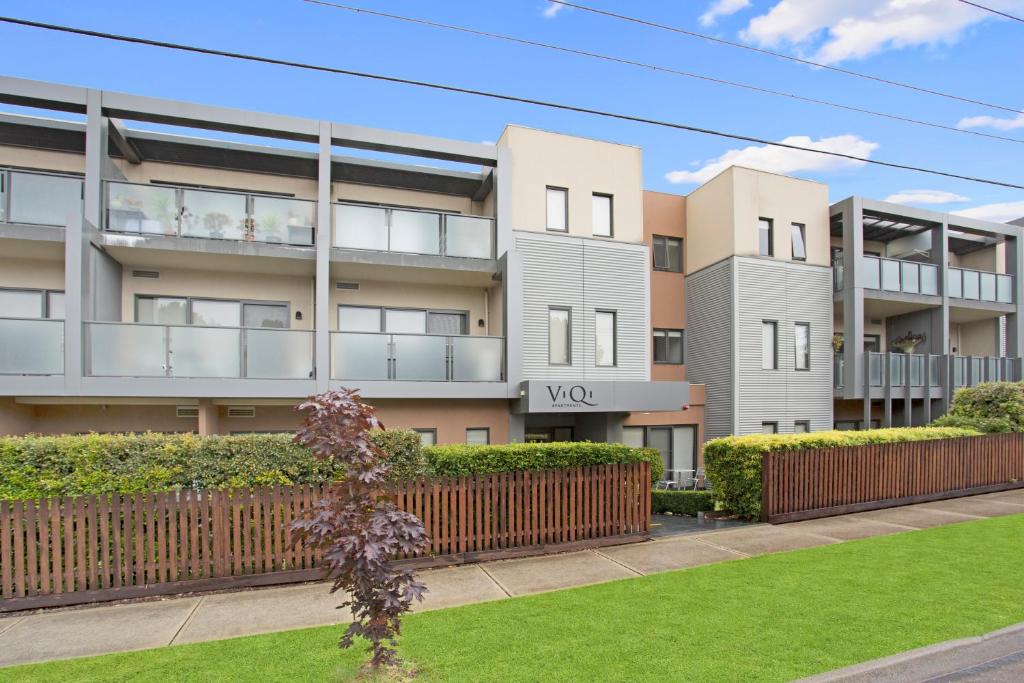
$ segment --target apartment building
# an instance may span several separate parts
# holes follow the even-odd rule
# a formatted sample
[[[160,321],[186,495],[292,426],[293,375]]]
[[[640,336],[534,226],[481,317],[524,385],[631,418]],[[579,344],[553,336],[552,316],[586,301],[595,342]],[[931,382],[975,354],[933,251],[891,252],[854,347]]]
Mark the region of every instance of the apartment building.
[[[640,149],[509,125],[495,145],[475,143],[1,77],[0,102],[71,113],[71,119],[3,114],[0,126],[0,433],[168,430],[225,433],[289,430],[297,426],[296,403],[309,394],[340,386],[358,388],[388,426],[417,429],[426,442],[495,442],[562,439],[620,440],[637,436],[626,427],[651,427],[650,442],[694,469],[700,416],[681,368],[665,373],[652,357],[652,244],[645,221]],[[684,425],[691,431],[674,446],[656,427]],[[408,163],[374,158],[380,152],[415,158]],[[665,222],[662,233],[680,229],[681,213]],[[231,134],[232,141],[204,137],[205,130]]]

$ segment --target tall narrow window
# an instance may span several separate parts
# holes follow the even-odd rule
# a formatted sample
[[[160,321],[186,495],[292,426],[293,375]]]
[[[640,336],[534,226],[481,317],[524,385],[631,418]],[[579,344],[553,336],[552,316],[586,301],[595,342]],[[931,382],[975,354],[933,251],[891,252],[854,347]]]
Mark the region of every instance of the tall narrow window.
[[[550,308],[549,313],[549,363],[553,365],[571,365],[571,334],[570,330],[571,324],[571,311],[566,308]]]
[[[774,321],[762,321],[762,369],[769,369],[774,370],[778,368],[777,341],[777,334],[778,324]]]
[[[683,272],[683,239],[656,235],[652,239],[653,265],[654,270],[673,272]]]
[[[760,218],[758,231],[759,243],[759,254],[763,256],[774,256],[774,246],[773,223],[772,219]]]
[[[546,189],[546,229],[552,231],[567,232],[568,228],[568,206],[567,199],[568,189],[549,186]]]
[[[653,359],[654,363],[680,364],[684,363],[683,348],[683,330],[655,329],[653,333]]]
[[[792,251],[792,259],[796,261],[807,261],[805,225],[798,223],[791,223],[791,229]]]
[[[810,325],[807,323],[796,323],[794,327],[795,370],[810,370]]]
[[[612,195],[595,193],[592,196],[592,231],[594,236],[613,237],[613,200]]]
[[[604,368],[616,365],[616,313],[609,311],[595,311],[595,364]]]

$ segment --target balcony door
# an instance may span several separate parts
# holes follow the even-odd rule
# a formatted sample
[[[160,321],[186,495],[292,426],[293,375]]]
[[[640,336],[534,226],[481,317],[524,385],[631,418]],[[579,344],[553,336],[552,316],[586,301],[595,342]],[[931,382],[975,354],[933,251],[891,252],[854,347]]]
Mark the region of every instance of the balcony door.
[[[468,316],[467,312],[418,309],[404,309],[341,305],[338,308],[338,330],[345,332],[383,332],[393,334],[407,334],[457,336],[468,334]]]
[[[284,329],[289,327],[290,320],[288,303],[249,302],[234,300],[223,300],[175,297],[139,296],[136,303],[136,322],[176,326],[233,327],[265,328]]]

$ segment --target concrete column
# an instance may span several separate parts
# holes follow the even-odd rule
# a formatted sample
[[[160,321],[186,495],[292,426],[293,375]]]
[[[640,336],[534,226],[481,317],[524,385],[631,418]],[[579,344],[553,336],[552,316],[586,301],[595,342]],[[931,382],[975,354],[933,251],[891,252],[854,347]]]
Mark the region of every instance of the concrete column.
[[[883,355],[883,360],[881,370],[883,374],[882,379],[882,384],[884,388],[884,410],[882,427],[888,428],[893,426],[892,419],[892,398],[891,367],[893,354],[888,352]]]
[[[912,354],[906,353],[903,360],[904,374],[903,373],[904,395],[904,407],[903,426],[909,427],[913,425],[912,412],[912,393],[911,370]]]
[[[509,443],[523,443],[525,440],[525,414],[521,413],[509,413],[509,435],[508,437]]]
[[[852,197],[841,203],[843,239],[843,280],[842,299],[843,303],[844,367],[843,398],[857,398],[870,390],[863,384],[865,359],[863,351],[864,321],[862,207],[860,198]]]
[[[199,403],[198,426],[198,431],[199,435],[212,435],[219,434],[219,407],[209,399],[200,399]]]
[[[950,350],[949,325],[949,300],[947,288],[949,267],[948,260],[948,237],[949,229],[948,224],[944,219],[942,224],[932,229],[931,254],[931,262],[938,268],[938,290],[942,297],[942,306],[933,311],[931,315],[928,346],[933,354],[947,354]]]
[[[314,318],[314,353],[316,372],[316,389],[318,393],[328,390],[331,370],[330,333],[329,319],[330,309],[330,252],[332,240],[332,228],[331,123],[321,120],[319,138],[317,222],[316,235],[316,256],[314,298],[315,305]]]
[[[1013,276],[1014,280],[1012,290],[1014,301],[1014,312],[1006,316],[1006,348],[1007,356],[1011,358],[1018,358],[1024,356],[1024,238],[1007,238],[1005,245],[1005,269],[1007,274]]]
[[[503,285],[505,301],[504,312],[504,325],[506,353],[506,377],[508,384],[508,396],[510,400],[518,400],[520,396],[520,383],[524,380],[522,367],[523,287],[523,273],[521,255],[513,249],[505,254],[503,265]]]
[[[928,425],[931,421],[931,392],[933,385],[930,370],[933,354],[926,354],[925,357],[924,379],[925,387],[925,397],[922,408],[922,414],[923,424]]]
[[[606,441],[609,443],[621,443],[623,436],[623,424],[628,414],[622,413],[607,413],[607,428]]]

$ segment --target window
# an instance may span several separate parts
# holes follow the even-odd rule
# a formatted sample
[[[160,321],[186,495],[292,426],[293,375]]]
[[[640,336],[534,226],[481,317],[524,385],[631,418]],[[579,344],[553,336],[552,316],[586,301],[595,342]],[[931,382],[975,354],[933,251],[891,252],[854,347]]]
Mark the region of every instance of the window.
[[[613,237],[613,200],[612,195],[594,193],[592,196],[592,232],[594,236]]]
[[[778,422],[761,422],[761,433],[768,434],[774,434],[778,433]]]
[[[683,346],[683,330],[655,329],[653,333],[653,359],[655,363],[680,364],[684,363]]]
[[[240,327],[241,322],[241,307],[239,302],[206,300],[192,300],[190,304],[191,321],[193,325],[210,326]]]
[[[860,429],[860,421],[856,420],[839,420],[834,422],[834,429],[840,431],[855,431]]]
[[[437,311],[413,309],[385,309],[374,307],[340,305],[338,309],[338,330],[346,332],[379,332],[415,334],[462,335],[468,334],[467,313],[454,311]]]
[[[436,445],[437,441],[437,434],[436,429],[430,428],[418,428],[411,430],[418,434],[422,445],[426,446],[431,445]]]
[[[777,322],[773,321],[762,321],[762,369],[767,369],[774,370],[778,368],[777,343]]]
[[[167,325],[190,325],[215,327],[286,328],[290,327],[290,313],[288,303],[262,302],[248,302],[237,300],[221,300],[184,297],[138,296],[136,300],[136,322]]]
[[[793,260],[800,261],[806,261],[807,257],[805,237],[805,225],[798,223],[791,223],[792,256]]]
[[[654,235],[653,240],[653,268],[656,270],[681,273],[683,269],[683,239]]]
[[[337,326],[339,331],[350,332],[380,332],[382,324],[382,313],[380,308],[352,306],[338,306],[338,321]]]
[[[571,365],[571,313],[569,308],[550,308],[549,313],[549,364],[556,365]]]
[[[622,443],[629,446],[654,448],[661,454],[665,470],[665,478],[685,486],[692,485],[696,467],[697,440],[698,434],[696,425],[676,425],[672,426],[631,426],[622,428]]]
[[[771,219],[759,218],[759,254],[763,256],[774,256],[773,233],[773,222]]]
[[[794,421],[794,433],[810,433],[810,421],[804,420]]]
[[[644,435],[645,427],[625,426],[622,429],[622,444],[633,447],[644,447],[645,445]]]
[[[466,431],[466,443],[470,445],[485,445],[489,444],[489,428],[468,428]]]
[[[568,232],[568,204],[567,200],[568,190],[563,188],[548,186],[546,190],[546,229],[551,231]]]
[[[64,292],[50,291],[47,296],[47,317],[51,319],[58,319],[63,320],[65,317],[65,296]]]
[[[49,290],[32,290],[0,289],[0,310],[5,316],[15,318],[39,318],[64,319],[64,292]]]
[[[806,323],[796,323],[794,327],[795,370],[810,370],[810,325]]]
[[[595,311],[595,365],[603,367],[616,366],[616,339],[617,335],[616,322],[616,313],[609,311]]]
[[[187,325],[188,302],[187,298],[163,297],[138,297],[136,304],[136,322],[143,323],[171,325]]]

